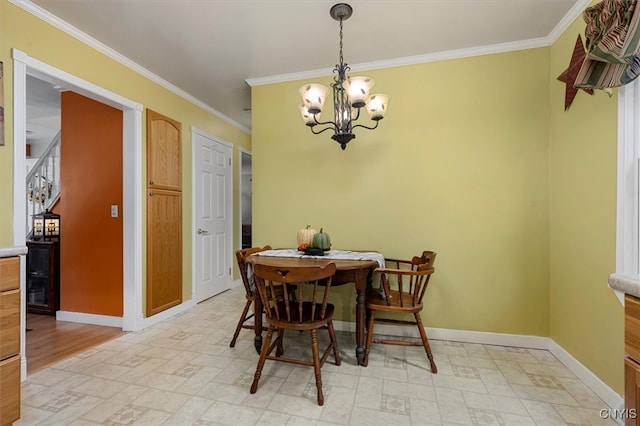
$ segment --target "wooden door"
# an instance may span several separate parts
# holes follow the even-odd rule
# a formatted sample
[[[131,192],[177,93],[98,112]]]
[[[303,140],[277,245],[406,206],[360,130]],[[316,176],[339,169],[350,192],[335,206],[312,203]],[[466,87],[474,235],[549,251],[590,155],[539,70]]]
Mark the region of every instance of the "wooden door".
[[[181,165],[182,160],[181,153],[181,123],[151,110],[147,110],[147,165],[148,185],[155,188],[181,191]]]
[[[148,189],[147,202],[148,213],[147,240],[147,289],[146,314],[150,316],[169,308],[180,304],[182,300],[182,198],[181,192],[156,189]]]
[[[182,302],[182,200],[181,185],[182,165],[181,148],[181,123],[147,109],[147,289],[146,312],[148,317],[171,307],[178,305]]]

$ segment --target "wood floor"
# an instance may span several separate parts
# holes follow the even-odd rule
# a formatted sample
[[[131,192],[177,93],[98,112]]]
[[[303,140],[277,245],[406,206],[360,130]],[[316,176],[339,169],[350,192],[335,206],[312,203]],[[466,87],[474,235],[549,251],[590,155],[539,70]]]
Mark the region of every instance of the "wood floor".
[[[126,333],[119,328],[113,327],[108,327],[62,321],[56,321],[54,316],[27,313],[26,322],[26,339],[27,375],[32,374],[76,354]]]

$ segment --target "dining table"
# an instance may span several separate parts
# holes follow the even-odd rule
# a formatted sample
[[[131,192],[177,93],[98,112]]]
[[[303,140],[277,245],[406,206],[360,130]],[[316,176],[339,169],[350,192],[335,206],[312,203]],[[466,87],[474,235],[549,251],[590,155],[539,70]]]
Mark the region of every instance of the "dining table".
[[[362,366],[365,354],[365,323],[366,319],[365,298],[367,286],[370,286],[375,268],[384,266],[384,257],[378,252],[342,251],[336,251],[333,255],[330,250],[325,256],[307,256],[302,253],[295,255],[296,250],[268,250],[248,256],[246,260],[249,265],[262,265],[282,267],[323,266],[331,262],[336,264],[336,272],[332,279],[332,286],[348,284],[354,284],[356,293],[356,344],[355,353],[358,364]],[[256,314],[254,318],[255,334],[254,343],[256,350],[260,352],[262,345],[262,315],[258,314],[264,309],[260,297],[256,293],[255,308]]]

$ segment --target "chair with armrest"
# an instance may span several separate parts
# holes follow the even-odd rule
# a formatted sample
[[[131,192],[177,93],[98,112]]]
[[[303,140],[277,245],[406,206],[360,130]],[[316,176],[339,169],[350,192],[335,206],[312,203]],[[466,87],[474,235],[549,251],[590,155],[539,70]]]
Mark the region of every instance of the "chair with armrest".
[[[380,275],[380,289],[369,289],[366,296],[366,306],[368,314],[367,337],[363,365],[367,366],[372,343],[377,343],[407,346],[423,346],[430,364],[432,373],[437,373],[437,369],[420,315],[423,308],[423,299],[431,276],[434,272],[433,264],[437,253],[430,251],[424,251],[421,256],[414,256],[411,260],[385,259],[385,268],[376,268],[375,273]],[[411,324],[417,326],[421,337],[421,342],[390,339],[373,339],[374,322],[383,322],[401,324]],[[409,314],[413,314],[413,320],[404,320],[376,317],[377,311]]]
[[[254,280],[263,304],[268,326],[267,334],[260,355],[250,393],[256,393],[264,364],[267,359],[314,367],[318,405],[324,405],[324,398],[322,390],[321,369],[332,350],[336,365],[341,363],[334,329],[332,321],[334,308],[328,301],[332,278],[336,270],[335,262],[322,266],[308,266],[286,267],[254,265]],[[312,361],[298,359],[286,358],[277,352],[275,357],[270,355],[274,348],[281,347],[285,330],[310,331],[311,339]],[[328,328],[330,343],[321,356],[319,352],[317,331],[322,328]],[[301,283],[294,290],[297,294],[295,299],[289,295],[292,283]],[[278,288],[284,292],[283,298],[278,295]],[[276,339],[272,342],[273,332],[278,332]],[[302,287],[307,287],[303,293]]]
[[[235,254],[240,274],[246,293],[245,295],[246,301],[242,314],[239,320],[232,339],[230,343],[230,347],[234,347],[241,329],[255,329],[254,324],[245,324],[245,322],[254,317],[255,313],[249,313],[251,306],[255,301],[255,297],[253,286],[249,278],[248,273],[246,259],[249,255],[262,251],[271,250],[271,246],[268,245],[263,247],[254,247],[237,250]],[[262,328],[266,331],[266,327]]]

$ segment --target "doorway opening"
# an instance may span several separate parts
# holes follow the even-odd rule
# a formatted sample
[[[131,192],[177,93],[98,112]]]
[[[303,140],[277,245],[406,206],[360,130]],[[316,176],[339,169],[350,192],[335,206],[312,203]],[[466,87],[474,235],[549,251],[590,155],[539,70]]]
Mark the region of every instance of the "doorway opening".
[[[239,150],[240,158],[239,156],[240,163],[239,167],[240,173],[240,186],[239,191],[241,195],[240,200],[241,248],[247,248],[252,247],[252,156],[251,152],[240,148]]]
[[[142,190],[141,154],[142,140],[142,105],[129,100],[31,57],[25,53],[14,48],[12,52],[14,81],[13,90],[14,97],[13,110],[13,147],[14,153],[13,166],[13,241],[15,246],[26,246],[25,230],[27,226],[25,189],[27,114],[26,92],[27,76],[33,77],[65,90],[69,90],[120,110],[123,112],[123,252],[123,318],[102,318],[96,315],[85,316],[88,324],[117,326],[126,331],[135,331],[141,327],[142,318],[142,201],[139,195]],[[22,378],[26,377],[26,340],[25,277],[22,275],[20,286],[23,297],[21,313],[21,366]],[[21,271],[25,270],[25,261],[24,256],[21,260]],[[82,318],[76,318],[81,322]]]

